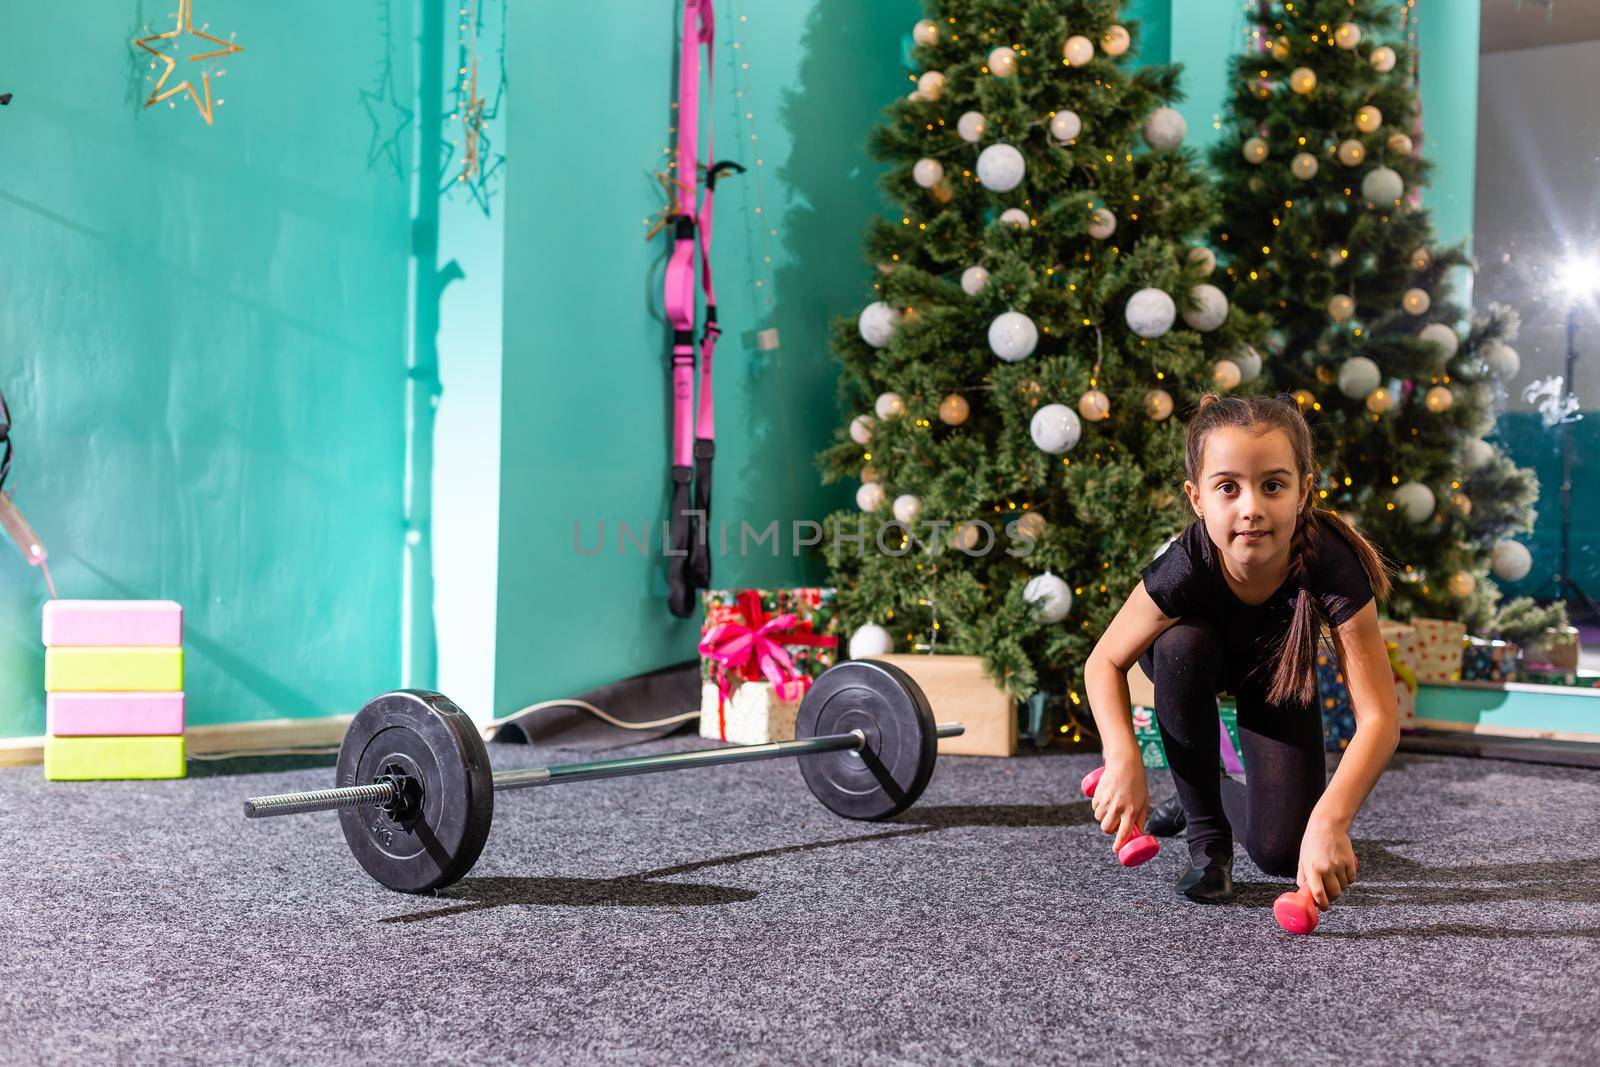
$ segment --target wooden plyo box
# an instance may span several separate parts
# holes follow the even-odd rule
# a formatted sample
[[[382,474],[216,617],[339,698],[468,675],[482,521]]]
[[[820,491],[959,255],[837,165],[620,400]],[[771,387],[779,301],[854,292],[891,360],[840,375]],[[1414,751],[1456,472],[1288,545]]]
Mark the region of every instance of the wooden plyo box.
[[[966,729],[964,735],[939,740],[938,755],[1015,756],[1018,742],[1017,711],[1014,700],[984,672],[981,658],[976,656],[890,654],[873,657],[901,668],[922,688],[930,703],[936,722],[962,722]]]

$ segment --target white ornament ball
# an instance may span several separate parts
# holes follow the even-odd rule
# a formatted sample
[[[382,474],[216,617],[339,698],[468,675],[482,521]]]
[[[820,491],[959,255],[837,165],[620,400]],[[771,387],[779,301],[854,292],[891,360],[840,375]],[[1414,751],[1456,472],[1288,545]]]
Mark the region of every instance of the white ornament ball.
[[[1030,433],[1036,446],[1047,453],[1060,454],[1073,448],[1081,438],[1081,425],[1078,415],[1065,405],[1054,403],[1043,406],[1034,413],[1030,425]]]
[[[868,623],[858,628],[850,637],[848,648],[851,660],[867,659],[887,654],[893,650],[893,638],[883,626]]]
[[[1032,221],[1027,212],[1019,208],[1008,208],[999,215],[999,221],[1006,223],[1017,229],[1026,229],[1030,227]]]
[[[1165,335],[1171,328],[1177,316],[1177,307],[1171,296],[1162,290],[1154,288],[1143,288],[1129,298],[1125,308],[1125,318],[1130,329],[1142,338],[1153,339]]]
[[[1174,401],[1170,394],[1164,389],[1153,389],[1146,392],[1142,400],[1142,407],[1146,416],[1155,421],[1162,421],[1171,416],[1174,409]]]
[[[1345,50],[1353,50],[1359,45],[1362,38],[1361,28],[1355,23],[1346,22],[1339,25],[1335,31],[1335,41],[1338,47]]]
[[[917,83],[918,89],[925,99],[932,101],[940,99],[944,92],[947,82],[946,77],[942,72],[934,70],[923,73],[919,78]]]
[[[1383,123],[1383,116],[1380,109],[1372,105],[1366,105],[1359,109],[1356,115],[1356,123],[1358,130],[1364,133],[1370,133],[1376,131]]]
[[[1344,165],[1353,167],[1362,163],[1366,157],[1366,148],[1359,140],[1347,139],[1340,144],[1337,153],[1338,158]]]
[[[1422,523],[1432,516],[1436,504],[1435,495],[1429,487],[1419,482],[1412,481],[1401,484],[1395,491],[1395,502],[1408,520],[1414,523]]]
[[[1309,180],[1317,175],[1319,168],[1319,162],[1315,156],[1307,152],[1299,152],[1291,162],[1291,172],[1298,180]]]
[[[1126,53],[1131,44],[1131,36],[1126,28],[1117,24],[1112,24],[1102,35],[1100,42],[1101,49],[1107,56],[1118,57]]]
[[[905,414],[906,406],[899,394],[891,391],[880,394],[875,400],[875,411],[878,419],[884,421],[900,418]]]
[[[987,125],[985,116],[981,113],[976,111],[967,111],[960,116],[957,123],[957,131],[962,140],[968,143],[975,143],[981,140],[986,131]]]
[[[1259,136],[1248,138],[1243,144],[1242,151],[1244,159],[1250,164],[1261,164],[1268,158],[1269,152],[1267,142]]]
[[[1003,360],[1010,362],[1020,361],[1033,353],[1038,342],[1039,334],[1036,324],[1027,315],[1014,311],[1008,311],[999,315],[991,322],[988,332],[988,342],[993,352]]]
[[[907,95],[908,101],[917,102],[925,101],[926,97],[918,90],[912,90]]]
[[[1051,136],[1059,143],[1064,144],[1077,138],[1083,129],[1080,117],[1074,111],[1067,109],[1057,111],[1051,118],[1050,123]]]
[[[871,415],[858,415],[852,421],[849,428],[849,435],[856,444],[864,446],[870,444],[873,438],[876,422]]]
[[[922,158],[915,163],[913,169],[913,180],[919,186],[925,189],[935,187],[944,177],[944,167],[940,162],[931,158]]]
[[[1419,247],[1411,253],[1410,263],[1413,270],[1420,271],[1426,271],[1432,264],[1432,255],[1426,247]]]
[[[1463,449],[1462,456],[1465,467],[1469,470],[1476,470],[1490,463],[1494,457],[1494,449],[1487,441],[1479,438],[1469,440]]]
[[[1314,71],[1307,67],[1298,67],[1290,74],[1290,86],[1293,92],[1302,95],[1310,94],[1315,88],[1317,84],[1317,77]]]
[[[1381,380],[1381,371],[1374,361],[1364,356],[1354,356],[1344,362],[1340,367],[1338,373],[1338,387],[1344,395],[1353,399],[1363,399],[1379,387]]]
[[[987,66],[990,72],[998,77],[1006,78],[1015,75],[1018,63],[1017,53],[1012,48],[1001,46],[992,50],[987,57]]]
[[[1216,269],[1216,258],[1212,250],[1206,247],[1192,247],[1186,255],[1186,262],[1192,265],[1198,265],[1204,275],[1211,275]]]
[[[1093,238],[1099,240],[1105,240],[1115,233],[1117,226],[1117,220],[1115,214],[1105,207],[1101,207],[1094,210],[1091,214],[1087,229],[1088,234]]]
[[[1455,330],[1443,323],[1430,323],[1421,330],[1418,335],[1419,339],[1436,347],[1439,351],[1438,361],[1441,365],[1454,357],[1459,347],[1459,338]]]
[[[1372,51],[1369,61],[1373,69],[1379,73],[1387,73],[1393,70],[1398,59],[1395,52],[1390,46],[1380,46]]]
[[[930,46],[936,44],[938,40],[938,25],[934,20],[925,18],[916,22],[913,29],[913,36],[916,43],[923,46]]]
[[[1431,305],[1431,299],[1428,293],[1420,288],[1411,288],[1405,292],[1402,298],[1402,305],[1405,311],[1414,316],[1419,316],[1426,313]]]
[[[888,345],[902,318],[900,310],[887,302],[878,301],[870,304],[862,310],[858,319],[858,329],[864,341],[875,348],[882,348]]]
[[[1242,369],[1230,359],[1221,359],[1214,365],[1212,378],[1215,385],[1224,391],[1230,391],[1237,387],[1243,380]]]
[[[1036,618],[1045,623],[1058,623],[1065,619],[1070,612],[1072,601],[1071,589],[1064,580],[1048,571],[1036,576],[1027,583],[1023,591],[1024,600],[1035,608]]]
[[[1368,172],[1362,180],[1361,191],[1363,197],[1381,208],[1389,208],[1404,195],[1404,185],[1401,176],[1395,171],[1387,167],[1379,166]]]
[[[1094,46],[1088,38],[1080,35],[1073,35],[1067,39],[1063,46],[1063,57],[1070,66],[1079,67],[1087,65],[1094,57]]]
[[[1110,409],[1109,397],[1102,391],[1098,389],[1092,389],[1085,392],[1079,399],[1078,408],[1080,415],[1086,420],[1092,422],[1100,421],[1108,417]]]
[[[1424,399],[1425,405],[1431,413],[1439,414],[1449,410],[1453,405],[1453,393],[1448,386],[1438,385],[1430,388],[1425,395]]]
[[[919,516],[922,508],[922,501],[918,496],[911,494],[904,494],[896,497],[892,505],[893,514],[896,520],[909,526],[913,525]]]
[[[988,146],[980,152],[977,162],[977,173],[980,183],[986,188],[995,192],[1007,192],[1016,188],[1021,182],[1025,173],[1025,162],[1021,152],[1012,145],[1002,143]]]
[[[1472,594],[1476,587],[1476,579],[1470,573],[1462,571],[1451,575],[1447,582],[1447,588],[1453,596],[1464,599]]]
[[[1520,357],[1514,348],[1502,342],[1495,341],[1488,344],[1483,355],[1484,363],[1490,374],[1502,381],[1506,381],[1516,377],[1520,371]]]
[[[1254,347],[1247,344],[1241,344],[1229,358],[1240,368],[1244,382],[1252,380],[1260,374],[1262,367],[1262,357]]]
[[[990,274],[985,268],[979,265],[967,267],[962,273],[960,283],[962,289],[968,296],[977,296],[987,287],[990,281]]]
[[[1331,319],[1336,322],[1344,322],[1351,318],[1355,311],[1355,301],[1346,294],[1337,294],[1328,301],[1327,310]]]
[[[1195,306],[1185,308],[1182,314],[1187,326],[1201,332],[1212,332],[1223,324],[1229,314],[1229,301],[1220,289],[1208,283],[1202,283],[1189,289],[1190,302]]]
[[[859,509],[864,512],[870,513],[879,510],[886,501],[886,493],[881,483],[877,482],[868,482],[862,484],[858,489],[856,495],[856,502]]]
[[[1169,107],[1162,107],[1154,110],[1147,117],[1143,125],[1143,137],[1151,149],[1161,151],[1174,149],[1182,144],[1187,134],[1187,122],[1178,111]]]
[[[1496,544],[1491,553],[1491,566],[1495,575],[1505,581],[1514,582],[1522,580],[1530,573],[1533,561],[1530,550],[1520,542],[1504,539]]]

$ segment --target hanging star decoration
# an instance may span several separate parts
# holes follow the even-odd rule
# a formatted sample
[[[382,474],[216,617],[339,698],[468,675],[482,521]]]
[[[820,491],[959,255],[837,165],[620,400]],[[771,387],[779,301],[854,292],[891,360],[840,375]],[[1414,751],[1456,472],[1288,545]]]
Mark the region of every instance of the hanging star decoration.
[[[457,181],[470,182],[480,174],[480,145],[483,134],[485,100],[478,92],[478,61],[475,55],[471,61],[470,84],[467,95],[466,104],[461,113],[463,128],[463,164]]]
[[[478,43],[489,21],[483,12],[481,0],[461,0],[457,65],[453,104],[444,121],[461,124],[461,140],[445,139],[440,175],[440,194],[452,198],[456,190],[464,189],[488,217],[505,159],[505,154],[495,151],[491,138],[492,125],[497,119],[507,88],[505,32],[507,6],[503,0],[499,11],[497,62],[500,71],[492,89],[486,94],[480,92]]]
[[[188,78],[169,88],[167,83],[177,66],[178,60],[162,51],[153,42],[185,37],[195,37],[219,46],[212,50],[189,55],[186,61],[197,62],[242,52],[242,48],[230,39],[224,39],[204,32],[205,23],[199,31],[193,27],[193,0],[178,0],[179,5],[174,28],[167,32],[134,39],[133,43],[165,64],[157,83],[144,103],[147,108],[186,91],[207,125],[213,124],[214,108],[211,87],[211,72],[201,72],[201,91],[197,92],[192,79]]]
[[[405,176],[402,135],[414,118],[414,112],[401,104],[395,84],[390,40],[390,17],[386,3],[380,19],[385,38],[385,52],[372,88],[360,91],[360,100],[372,124],[372,132],[366,167],[371,171],[381,158],[389,164],[397,177],[403,180]]]

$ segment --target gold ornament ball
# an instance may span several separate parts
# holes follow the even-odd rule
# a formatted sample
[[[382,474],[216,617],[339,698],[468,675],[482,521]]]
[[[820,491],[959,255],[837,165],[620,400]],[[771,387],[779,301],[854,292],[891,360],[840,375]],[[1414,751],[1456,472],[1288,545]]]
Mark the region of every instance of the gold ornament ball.
[[[918,80],[918,90],[926,100],[935,101],[941,98],[945,89],[947,82],[946,76],[940,71],[934,70],[923,73]]]
[[[1387,149],[1393,154],[1403,156],[1410,156],[1414,149],[1413,140],[1406,134],[1399,131],[1390,135],[1387,140]]]
[[[1125,27],[1114,23],[1102,35],[1100,45],[1106,55],[1114,57],[1123,55],[1130,48],[1131,40],[1129,32]]]
[[[1359,141],[1354,139],[1347,139],[1340,144],[1337,155],[1340,162],[1347,166],[1357,166],[1365,160],[1366,154],[1365,146]]]
[[[1269,156],[1267,141],[1258,136],[1247,139],[1243,144],[1242,150],[1245,160],[1252,164],[1262,164]]]
[[[1309,391],[1304,389],[1294,391],[1293,396],[1302,411],[1311,409],[1316,403],[1316,396]]]
[[[1402,304],[1405,311],[1414,316],[1419,316],[1425,314],[1431,306],[1431,298],[1425,290],[1418,288],[1412,288],[1407,290],[1402,299]]]
[[[1380,46],[1372,51],[1369,61],[1374,70],[1380,73],[1387,73],[1395,68],[1397,57],[1395,52],[1390,46]]]
[[[969,402],[961,394],[950,394],[942,400],[939,409],[939,417],[946,425],[957,426],[962,424],[968,419],[970,412]]]
[[[925,18],[916,22],[912,33],[917,44],[925,46],[932,46],[938,42],[938,25],[934,20]]]
[[[1092,389],[1082,394],[1078,403],[1079,414],[1087,421],[1092,422],[1100,421],[1108,417],[1110,408],[1108,395],[1098,389]]]
[[[1238,364],[1229,359],[1222,359],[1217,362],[1213,369],[1213,381],[1216,386],[1224,391],[1230,391],[1237,387],[1242,381],[1242,372]]]
[[[881,473],[877,468],[871,465],[867,465],[862,468],[860,478],[863,484],[881,482]]]
[[[976,548],[981,538],[980,528],[976,522],[967,522],[961,524],[952,531],[951,538],[952,544],[959,549],[970,551]]]
[[[947,180],[941,180],[930,189],[930,194],[935,201],[941,204],[949,204],[953,198],[953,190]]]
[[[1338,47],[1345,50],[1353,50],[1359,45],[1362,38],[1362,33],[1360,27],[1354,23],[1347,22],[1341,24],[1336,28],[1334,38]]]
[[[1046,521],[1040,513],[1028,511],[1014,521],[1014,526],[1019,534],[1032,540],[1037,541],[1041,539],[1047,527]]]
[[[1384,414],[1391,410],[1392,404],[1392,398],[1388,389],[1379,387],[1367,396],[1365,402],[1367,409],[1373,414]]]
[[[1464,493],[1458,492],[1451,495],[1451,499],[1452,505],[1458,510],[1462,517],[1469,517],[1472,509],[1472,500]]]
[[[1295,178],[1302,180],[1308,180],[1314,177],[1319,169],[1319,163],[1315,156],[1307,152],[1300,152],[1293,159],[1291,163],[1291,170]]]
[[[1285,37],[1279,37],[1272,42],[1271,49],[1271,53],[1273,57],[1279,60],[1287,59],[1291,55],[1292,49],[1289,40]]]
[[[1413,269],[1419,271],[1427,270],[1432,265],[1432,256],[1428,249],[1419,246],[1411,255],[1410,262]]]
[[[1362,133],[1370,133],[1375,131],[1383,125],[1383,116],[1381,110],[1374,106],[1368,105],[1359,109],[1356,115],[1356,126]]]
[[[1172,414],[1174,406],[1173,398],[1165,389],[1151,389],[1143,397],[1142,407],[1146,416],[1156,421],[1162,421],[1168,418]]]
[[[1449,578],[1447,585],[1450,593],[1457,598],[1465,599],[1475,591],[1476,585],[1476,579],[1468,572],[1457,572]]]
[[[998,77],[1004,78],[1013,76],[1017,69],[1017,54],[1012,48],[1001,46],[992,50],[987,57],[987,65],[990,73]]]
[[[1331,367],[1325,364],[1319,364],[1315,370],[1315,375],[1320,384],[1334,384],[1337,379],[1337,376]]]
[[[1439,414],[1447,411],[1453,406],[1453,394],[1448,386],[1438,385],[1430,388],[1425,395],[1425,404],[1430,413]]]
[[[1026,379],[1018,383],[1018,394],[1033,407],[1037,407],[1042,395],[1042,386],[1036,380]]]
[[[1349,295],[1337,294],[1328,301],[1327,310],[1330,317],[1336,322],[1344,322],[1351,318],[1355,311],[1355,302]]]
[[[1290,86],[1293,92],[1302,95],[1307,95],[1314,91],[1317,85],[1317,77],[1314,71],[1307,67],[1298,67],[1290,74]]]

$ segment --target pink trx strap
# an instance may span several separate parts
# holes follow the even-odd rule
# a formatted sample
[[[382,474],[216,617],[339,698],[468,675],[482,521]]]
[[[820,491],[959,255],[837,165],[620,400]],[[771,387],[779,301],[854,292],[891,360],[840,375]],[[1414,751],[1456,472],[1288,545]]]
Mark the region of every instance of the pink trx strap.
[[[700,47],[705,46],[707,91],[712,83],[714,16],[711,0],[684,0],[679,77],[674,213],[670,220],[674,244],[665,277],[665,308],[673,328],[672,377],[674,400],[674,430],[671,475],[674,493],[669,531],[669,610],[682,618],[694,614],[697,590],[710,587],[710,557],[707,534],[711,502],[711,468],[715,450],[712,387],[713,354],[719,332],[710,261],[714,187],[718,174],[726,169],[743,172],[743,167],[731,161],[714,162],[707,170],[705,197],[699,201],[698,148],[701,64]],[[696,353],[693,335],[696,318],[694,255],[698,244],[700,261],[699,282],[705,296],[705,326],[700,345],[698,410],[695,406]],[[711,156],[711,138],[708,132],[706,153]]]

